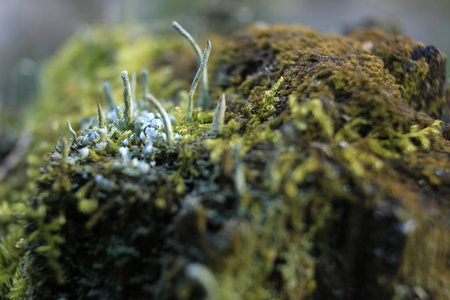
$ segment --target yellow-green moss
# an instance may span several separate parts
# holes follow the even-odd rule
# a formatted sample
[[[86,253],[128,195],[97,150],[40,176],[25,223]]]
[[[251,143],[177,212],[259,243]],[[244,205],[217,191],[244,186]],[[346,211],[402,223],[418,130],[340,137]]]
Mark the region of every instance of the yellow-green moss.
[[[104,81],[110,81],[114,91],[117,105],[121,99],[120,78],[116,74],[126,68],[132,72],[140,72],[142,68],[152,69],[150,86],[152,93],[161,97],[176,97],[179,90],[188,86],[184,77],[195,71],[195,60],[190,58],[195,56],[181,41],[167,37],[136,36],[128,29],[109,30],[102,28],[88,28],[70,39],[44,67],[40,77],[41,89],[36,103],[27,109],[24,125],[33,135],[33,141],[21,164],[3,180],[0,186],[0,196],[2,208],[0,227],[0,235],[12,236],[1,240],[2,245],[10,252],[16,252],[14,238],[23,236],[23,218],[26,203],[36,187],[35,179],[39,174],[39,169],[45,160],[45,155],[53,149],[59,134],[67,129],[66,120],[70,121],[77,131],[82,120],[96,112],[95,101],[103,98],[102,87]],[[0,255],[2,261],[1,274],[15,274],[22,256],[5,252]],[[12,284],[11,277],[0,281],[0,298],[5,297]],[[174,68],[180,65],[184,67],[182,71]],[[166,64],[167,61],[173,61],[176,65]]]
[[[218,137],[207,136],[213,113],[195,110],[193,123],[184,122],[183,106],[171,110],[177,120],[173,131],[183,136],[174,147],[162,147],[152,156],[144,159],[155,164],[147,173],[134,172],[133,167],[121,165],[117,148],[128,133],[124,131],[113,136],[111,150],[89,152],[90,159],[79,159],[80,143],[74,143],[66,161],[62,162],[62,149],[60,144],[42,170],[32,207],[37,212],[29,214],[26,277],[27,297],[116,298],[149,299],[317,299],[410,299],[418,289],[432,299],[446,299],[450,290],[444,281],[448,274],[441,261],[450,251],[448,239],[443,238],[448,231],[446,201],[450,185],[450,143],[442,133],[442,122],[433,118],[443,109],[442,104],[429,106],[439,95],[440,84],[427,92],[421,89],[435,69],[439,71],[443,56],[410,40],[375,32],[365,40],[355,32],[352,37],[329,36],[298,26],[265,26],[250,28],[228,39],[213,59],[212,94],[217,100],[224,90],[227,97],[226,123]],[[417,50],[426,58],[411,59]],[[413,267],[416,260],[430,269]],[[141,144],[137,143],[129,150],[140,151]]]

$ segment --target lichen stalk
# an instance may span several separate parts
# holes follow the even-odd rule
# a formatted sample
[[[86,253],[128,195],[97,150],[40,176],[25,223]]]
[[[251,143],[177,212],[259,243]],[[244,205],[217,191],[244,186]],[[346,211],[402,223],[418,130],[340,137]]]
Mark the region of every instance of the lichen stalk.
[[[237,143],[232,152],[235,167],[234,170],[234,183],[236,191],[240,199],[244,198],[247,191],[247,188],[245,176],[244,165],[241,157],[239,154],[239,152],[241,148],[241,144]]]
[[[121,119],[125,118],[124,117],[123,111],[120,106],[116,107],[114,111],[115,111],[117,118]]]
[[[105,127],[106,125],[106,118],[102,109],[99,101],[97,101],[98,120],[99,127]]]
[[[133,126],[133,107],[132,98],[131,85],[129,80],[127,71],[123,71],[121,74],[122,79],[124,88],[123,89],[123,98],[125,106],[124,114],[125,122],[128,128],[132,128]]]
[[[131,77],[130,83],[131,87],[131,91],[132,99],[136,99],[136,91],[137,79],[136,72],[132,72]]]
[[[77,135],[75,131],[73,129],[69,121],[66,121],[66,122],[68,126],[68,128],[71,134],[72,134],[73,140],[75,143],[77,140]]]
[[[113,110],[114,108],[114,100],[113,95],[110,84],[108,81],[105,81],[103,85],[103,87],[104,97],[108,105],[110,110]]]
[[[213,122],[209,131],[209,134],[214,135],[218,135],[222,129],[224,125],[225,114],[226,108],[226,101],[225,94],[223,93],[220,98],[215,110],[214,115]]]
[[[174,138],[172,126],[171,122],[169,118],[168,114],[162,105],[158,100],[158,99],[148,92],[145,96],[146,100],[151,102],[156,108],[159,113],[162,117],[163,118],[164,128],[166,135],[167,139],[167,143],[170,147],[174,145]]]
[[[148,71],[147,69],[143,69],[141,72],[141,84],[142,94],[142,98],[146,98],[145,97],[149,91],[150,93],[148,84],[149,82]]]
[[[68,158],[70,150],[70,143],[66,137],[64,136],[62,136],[60,140],[62,146],[61,150],[62,158],[62,164],[65,165],[68,163]]]
[[[193,97],[201,76],[205,68],[210,54],[211,48],[211,42],[208,40],[204,51],[203,54],[199,68],[195,76],[190,89],[188,100],[188,104],[186,118],[186,122],[192,122],[193,102]]]
[[[205,66],[204,72],[202,78],[202,83],[200,89],[200,99],[199,103],[200,107],[204,109],[208,109],[210,104],[209,89],[208,77],[207,72],[207,67]],[[180,24],[173,20],[172,24],[177,31],[189,41],[197,55],[200,62],[201,62],[203,57],[201,49],[198,45],[195,40]]]

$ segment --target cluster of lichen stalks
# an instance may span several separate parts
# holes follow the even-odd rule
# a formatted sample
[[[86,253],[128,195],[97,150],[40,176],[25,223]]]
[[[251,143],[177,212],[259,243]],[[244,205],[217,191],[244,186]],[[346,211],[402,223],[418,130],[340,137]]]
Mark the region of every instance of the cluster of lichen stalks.
[[[74,164],[78,160],[83,160],[90,156],[94,157],[98,154],[114,154],[119,152],[123,163],[137,168],[144,173],[148,172],[150,165],[144,161],[139,161],[137,157],[149,159],[154,158],[157,150],[157,145],[171,147],[183,137],[179,134],[174,134],[171,123],[176,121],[174,116],[168,114],[166,110],[159,100],[148,91],[148,71],[144,68],[141,72],[141,83],[142,99],[146,100],[156,108],[157,114],[147,111],[143,104],[135,105],[133,100],[136,86],[136,76],[134,72],[130,83],[127,70],[121,73],[123,84],[123,96],[124,110],[119,106],[115,107],[113,96],[109,82],[105,82],[103,87],[104,95],[110,109],[105,114],[98,100],[97,102],[98,120],[89,120],[84,122],[85,124],[92,123],[86,128],[82,128],[80,136],[74,131],[69,121],[67,121],[68,128],[72,135],[72,142],[77,145],[79,155],[69,158],[70,143],[63,135],[61,138],[62,162]],[[185,122],[189,123],[193,121],[194,99],[194,94],[201,78],[202,79],[199,106],[203,109],[208,109],[210,105],[206,67],[212,46],[208,39],[203,55],[195,41],[189,33],[176,22],[173,23],[174,28],[180,32],[192,45],[197,54],[200,61],[200,65],[194,78],[189,92]],[[223,94],[220,98],[215,111],[213,121],[210,129],[206,134],[210,137],[216,137],[223,127],[226,107],[225,95]],[[131,146],[133,152],[128,152]],[[59,156],[58,152],[53,155]]]

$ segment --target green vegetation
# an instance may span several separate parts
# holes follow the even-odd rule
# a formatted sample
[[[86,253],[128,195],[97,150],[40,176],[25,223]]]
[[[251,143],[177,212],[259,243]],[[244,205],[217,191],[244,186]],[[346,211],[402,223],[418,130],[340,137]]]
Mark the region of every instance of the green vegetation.
[[[186,96],[188,78],[171,90],[165,89],[178,77],[170,76],[166,85],[152,85],[150,89],[160,100],[148,93],[146,72],[141,72],[140,100],[132,102],[133,89],[124,78],[124,109],[111,105],[104,112],[98,104],[97,118],[81,121],[71,141],[62,137],[41,170],[27,214],[26,238],[18,245],[16,257],[11,257],[11,242],[0,251],[10,262],[24,256],[22,268],[11,268],[8,276],[15,280],[3,289],[15,298],[114,299],[412,299],[419,297],[446,299],[450,296],[446,259],[450,252],[447,196],[450,191],[450,144],[444,123],[434,117],[442,117],[447,105],[441,72],[446,59],[437,49],[417,44],[408,39],[376,31],[354,32],[348,37],[323,35],[299,26],[257,26],[238,33],[215,48],[210,64],[211,76],[210,95],[219,101],[215,112],[192,108],[190,116],[187,96],[181,103],[176,94],[182,87]],[[77,120],[94,115],[95,104],[84,103]],[[118,85],[109,71],[103,80],[111,80],[114,92]],[[68,53],[61,66],[70,75],[74,71],[63,64],[71,57]],[[179,55],[174,64],[184,64],[187,56]],[[113,99],[111,89],[106,87],[105,99]],[[81,86],[80,94],[85,101],[91,100]],[[156,105],[159,115],[151,111],[152,107],[144,98]],[[125,43],[116,49],[136,50]],[[150,82],[157,71],[149,67]],[[7,236],[16,242],[21,234]],[[165,56],[157,51],[151,57]],[[145,63],[133,70],[151,65]]]
[[[71,38],[52,60],[46,64],[41,75],[42,88],[37,103],[29,108],[26,116],[24,142],[32,139],[31,146],[22,145],[23,149],[28,149],[18,166],[3,178],[0,187],[0,233],[1,243],[0,266],[0,299],[5,298],[13,284],[12,277],[20,278],[19,265],[24,253],[23,249],[15,246],[20,237],[24,237],[23,228],[26,223],[24,216],[30,196],[34,193],[36,186],[36,179],[48,153],[52,151],[60,133],[65,130],[67,121],[74,125],[74,130],[79,130],[80,120],[97,112],[95,102],[102,97],[101,83],[108,79],[115,88],[122,83],[118,75],[124,66],[136,72],[144,67],[152,69],[150,86],[154,94],[163,97],[171,96],[175,98],[180,90],[189,86],[186,81],[196,69],[194,60],[191,64],[187,50],[181,41],[167,37],[142,37],[138,38],[133,34],[124,30],[111,31],[97,28],[84,31]],[[108,106],[115,107],[113,98],[119,98],[120,89],[115,89],[115,94],[107,94]],[[183,65],[167,65],[166,61],[172,61],[174,57],[178,57]],[[111,91],[109,83],[104,88]]]

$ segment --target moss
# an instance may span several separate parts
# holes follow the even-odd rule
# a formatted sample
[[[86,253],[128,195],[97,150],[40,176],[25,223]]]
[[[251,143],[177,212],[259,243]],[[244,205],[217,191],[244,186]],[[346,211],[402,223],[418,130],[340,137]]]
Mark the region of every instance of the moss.
[[[1,209],[0,236],[8,236],[1,239],[1,247],[5,247],[7,252],[0,254],[1,265],[0,274],[20,274],[19,263],[23,258],[23,254],[15,248],[17,238],[23,236],[23,215],[27,213],[26,205],[36,186],[35,180],[48,152],[52,151],[61,131],[66,129],[66,120],[70,121],[78,131],[80,120],[96,112],[95,101],[103,98],[101,85],[106,80],[110,80],[113,87],[121,86],[120,77],[112,76],[114,72],[119,72],[124,65],[135,73],[146,67],[152,69],[150,88],[153,93],[159,96],[175,96],[181,88],[189,86],[182,78],[190,71],[195,72],[195,59],[190,59],[188,47],[184,47],[182,42],[165,37],[144,37],[138,39],[132,30],[124,29],[113,31],[100,28],[88,28],[82,33],[78,33],[67,42],[49,62],[44,65],[40,75],[41,89],[36,103],[26,109],[24,127],[33,137],[29,148],[18,166],[3,179],[0,188]],[[0,280],[0,298],[5,297],[12,285],[12,279],[8,276]],[[176,68],[181,63],[181,71],[166,63],[174,61]],[[116,99],[121,93],[120,89],[114,89]]]
[[[441,121],[434,119],[445,107],[438,101],[440,85],[429,85],[431,89],[421,89],[432,79],[439,79],[432,69],[440,69],[443,55],[434,51],[430,59],[413,49],[426,49],[409,40],[376,32],[371,35],[354,33],[352,37],[329,36],[298,26],[277,26],[250,27],[228,39],[213,58],[211,93],[217,100],[223,91],[227,99],[226,123],[214,140],[208,134],[213,112],[194,111],[193,122],[185,123],[181,108],[173,108],[172,113],[177,119],[173,130],[182,137],[172,148],[160,142],[149,156],[144,139],[136,139],[141,124],[130,132],[120,126],[122,117],[106,112],[106,136],[102,137],[97,122],[84,129],[73,143],[67,156],[63,155],[66,145],[60,143],[41,171],[27,226],[26,298],[180,299],[413,299],[416,293],[435,299],[447,299],[450,293],[444,259],[449,255],[447,195],[450,187],[450,144],[443,134]],[[143,104],[135,112],[135,116],[151,108]],[[87,143],[84,138],[95,132],[100,136]],[[165,103],[168,107],[177,101],[170,97]],[[415,60],[414,51],[424,57]],[[142,169],[141,163],[152,167]],[[362,39],[365,35],[372,45]]]
[[[446,67],[447,57],[433,46],[425,46],[420,43],[416,43],[409,38],[398,36],[388,35],[376,29],[370,29],[353,33],[351,36],[364,43],[366,49],[370,49],[371,52],[381,58],[385,66],[395,78],[400,87],[403,98],[408,105],[416,110],[420,110],[425,112],[431,116],[437,118],[443,118],[443,114],[446,106],[445,91]]]

